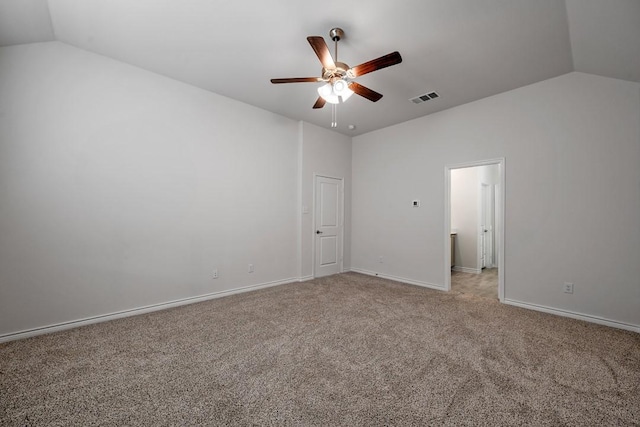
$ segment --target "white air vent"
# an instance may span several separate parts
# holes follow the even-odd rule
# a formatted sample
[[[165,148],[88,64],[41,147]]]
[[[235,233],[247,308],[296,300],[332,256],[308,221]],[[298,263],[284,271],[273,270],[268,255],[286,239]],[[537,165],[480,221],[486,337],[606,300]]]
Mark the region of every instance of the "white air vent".
[[[430,92],[416,97],[409,100],[412,102],[416,104],[422,103],[436,98],[439,98],[439,94],[434,91],[435,92]]]

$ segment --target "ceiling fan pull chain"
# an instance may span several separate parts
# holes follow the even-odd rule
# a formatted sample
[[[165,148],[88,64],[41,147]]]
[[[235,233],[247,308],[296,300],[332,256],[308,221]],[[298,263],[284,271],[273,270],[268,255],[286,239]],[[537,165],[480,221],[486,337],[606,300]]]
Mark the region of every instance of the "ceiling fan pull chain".
[[[332,104],[332,120],[331,127],[333,128],[337,128],[337,104]]]

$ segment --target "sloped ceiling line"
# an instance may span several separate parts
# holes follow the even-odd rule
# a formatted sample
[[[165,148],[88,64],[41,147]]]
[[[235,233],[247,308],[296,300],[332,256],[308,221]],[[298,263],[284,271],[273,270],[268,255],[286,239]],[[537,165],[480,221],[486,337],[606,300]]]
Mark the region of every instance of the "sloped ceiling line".
[[[406,0],[401,8],[386,1],[368,8],[359,0],[326,0],[322,9],[309,8],[297,0],[283,0],[254,3],[250,11],[240,2],[226,2],[163,0],[95,0],[88,2],[73,0],[1,0],[0,5],[0,46],[57,40],[295,119],[330,128],[330,112],[311,108],[317,97],[314,84],[270,85],[269,79],[279,77],[320,75],[320,65],[305,39],[310,35],[328,36],[329,28],[340,26],[347,32],[341,43],[340,59],[352,65],[397,50],[403,55],[403,63],[362,77],[359,82],[383,94],[383,98],[375,104],[355,97],[339,107],[340,122],[337,131],[352,136],[392,125],[573,71],[579,71],[640,82],[640,0],[510,0],[460,0],[448,2],[426,2],[422,0]],[[436,90],[440,97],[427,103],[415,104],[409,99]],[[348,21],[335,16],[349,16]]]

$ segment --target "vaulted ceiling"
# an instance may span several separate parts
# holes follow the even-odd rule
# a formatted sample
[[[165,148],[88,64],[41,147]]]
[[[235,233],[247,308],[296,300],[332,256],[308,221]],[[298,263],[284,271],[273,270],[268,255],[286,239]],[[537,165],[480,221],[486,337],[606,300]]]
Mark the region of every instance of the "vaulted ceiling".
[[[338,131],[350,135],[360,134],[429,114],[573,71],[581,71],[616,78],[640,82],[640,0],[404,0],[400,2],[349,0],[326,0],[316,4],[297,0],[231,1],[187,0],[0,0],[0,46],[56,40],[128,63],[285,116],[330,128],[331,109],[312,110],[318,83],[271,85],[270,78],[320,76],[321,65],[305,38],[310,35],[324,36],[332,49],[327,32],[334,27],[342,27],[346,34],[339,46],[339,60],[353,66],[396,50],[402,54],[403,63],[361,77],[357,81],[383,94],[383,98],[375,104],[356,95],[338,107]],[[409,99],[435,90],[441,97],[415,105]]]

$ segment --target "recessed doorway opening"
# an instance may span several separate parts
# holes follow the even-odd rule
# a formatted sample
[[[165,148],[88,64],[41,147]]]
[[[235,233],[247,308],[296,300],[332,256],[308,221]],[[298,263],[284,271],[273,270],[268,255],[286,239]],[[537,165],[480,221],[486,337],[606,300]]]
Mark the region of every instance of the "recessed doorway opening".
[[[458,291],[472,293],[480,296],[497,298],[503,303],[505,294],[504,271],[504,220],[505,158],[494,159],[449,165],[445,166],[445,291],[452,290],[452,274]]]

